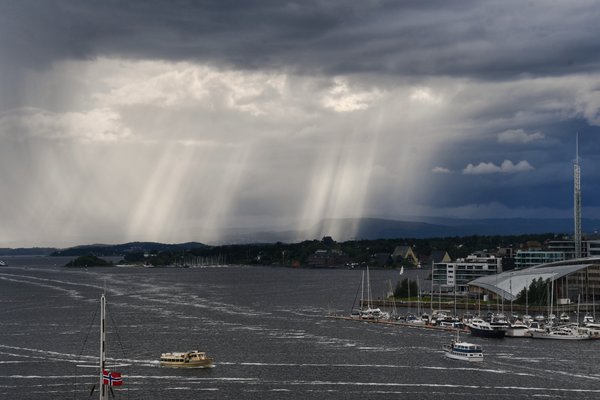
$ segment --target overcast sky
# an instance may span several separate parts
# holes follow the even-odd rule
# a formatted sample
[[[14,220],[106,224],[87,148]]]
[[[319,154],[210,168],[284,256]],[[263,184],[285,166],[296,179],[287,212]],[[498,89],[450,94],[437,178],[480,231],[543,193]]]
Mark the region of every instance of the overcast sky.
[[[470,218],[524,217],[571,218],[573,211],[573,166],[576,131],[580,134],[583,217],[600,218],[600,128],[600,7],[597,1],[395,1],[232,1],[57,1],[0,0],[0,246],[66,246],[83,243],[142,241],[219,243],[225,228],[309,229],[323,218],[370,216],[406,220],[427,216]],[[352,236],[333,227],[311,235]]]

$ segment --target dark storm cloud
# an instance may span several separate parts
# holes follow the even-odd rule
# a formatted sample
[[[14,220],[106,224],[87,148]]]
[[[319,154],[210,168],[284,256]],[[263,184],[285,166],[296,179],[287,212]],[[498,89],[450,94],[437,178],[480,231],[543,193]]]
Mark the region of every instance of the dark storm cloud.
[[[170,241],[218,240],[224,227],[268,225],[308,229],[321,219],[334,217],[423,215],[477,217],[570,215],[575,132],[581,132],[583,205],[598,214],[598,165],[600,121],[600,44],[597,25],[600,9],[594,1],[281,1],[194,1],[0,0],[0,149],[6,207],[1,208],[0,244],[56,240],[69,244],[88,237],[93,241],[146,240]],[[35,238],[28,227],[39,226]]]
[[[470,1],[459,2],[343,1],[80,1],[25,1],[4,1],[0,7],[1,52],[12,56],[2,64],[38,66],[63,58],[88,58],[105,55],[223,63],[245,68],[290,68],[295,70],[331,74],[361,72],[415,75],[445,75],[501,78],[517,74],[546,75],[589,70],[598,67],[600,47],[595,31],[600,10],[593,2],[550,2]]]

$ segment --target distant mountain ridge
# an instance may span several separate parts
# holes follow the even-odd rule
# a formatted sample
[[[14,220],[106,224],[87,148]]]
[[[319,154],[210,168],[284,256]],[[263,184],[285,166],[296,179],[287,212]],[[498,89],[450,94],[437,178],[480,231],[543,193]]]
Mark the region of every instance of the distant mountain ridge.
[[[378,239],[409,238],[421,239],[426,238],[480,235],[484,236],[534,234],[542,233],[573,234],[573,219],[532,219],[528,218],[490,219],[459,219],[430,217],[432,218],[415,218],[417,221],[407,221],[376,218],[364,218],[324,219],[311,232],[321,232],[321,236],[335,236],[332,232],[341,232],[348,233],[334,238],[337,242],[357,239],[373,240]],[[313,237],[307,232],[291,230],[283,231],[259,231],[252,233],[237,233],[230,231],[223,241],[230,243],[249,243],[290,242],[302,240],[322,239],[319,237]],[[586,234],[597,233],[600,229],[600,219],[582,219],[582,225]]]
[[[0,248],[0,256],[46,256],[52,253],[57,250],[56,248],[36,247],[31,248]]]
[[[292,243],[307,240],[320,240],[324,236],[333,236],[334,240],[341,242],[350,240],[403,239],[419,239],[476,235],[485,236],[495,236],[551,233],[571,235],[573,231],[573,219],[531,219],[527,218],[493,219],[460,219],[431,217],[433,218],[415,218],[415,221],[394,220],[379,218],[361,218],[323,219],[311,232],[320,232],[317,237],[313,234],[299,230],[259,230],[253,231],[229,229],[220,242],[213,245],[232,244],[273,243],[277,242]],[[48,248],[0,248],[0,256],[34,255],[77,256],[92,254],[99,256],[122,256],[129,252],[146,252],[178,251],[212,247],[206,244],[198,242],[191,242],[175,244],[168,244],[153,242],[131,242],[122,244],[96,244],[76,246],[64,249]],[[584,234],[597,234],[600,229],[600,219],[582,219]],[[346,233],[336,237],[333,231]]]

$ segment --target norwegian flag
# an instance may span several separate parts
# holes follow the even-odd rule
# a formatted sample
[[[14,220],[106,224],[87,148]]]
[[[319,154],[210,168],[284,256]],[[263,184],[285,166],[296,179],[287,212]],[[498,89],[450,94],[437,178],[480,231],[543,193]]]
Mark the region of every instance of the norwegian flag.
[[[122,377],[120,372],[110,372],[105,370],[104,372],[103,370],[103,383],[104,385],[115,386],[121,386],[123,383]]]

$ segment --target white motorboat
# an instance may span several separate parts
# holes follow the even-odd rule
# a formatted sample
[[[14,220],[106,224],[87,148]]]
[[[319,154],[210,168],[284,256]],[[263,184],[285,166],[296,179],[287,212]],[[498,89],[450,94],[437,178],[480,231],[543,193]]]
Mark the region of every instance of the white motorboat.
[[[530,337],[529,328],[523,321],[518,320],[513,323],[511,323],[509,327],[506,329],[506,332],[505,336],[508,337]]]
[[[413,314],[409,314],[405,317],[405,321],[407,324],[414,325],[425,325],[426,323],[427,322],[423,319],[418,317]]]
[[[535,321],[531,321],[528,327],[528,336],[530,337],[532,336],[532,332],[537,332],[542,333],[547,332],[547,331],[542,323]]]
[[[361,312],[361,318],[366,319],[383,319],[386,313],[383,313],[380,308],[370,308],[370,307]]]
[[[480,318],[474,318],[467,325],[472,335],[477,336],[484,337],[503,338],[506,333],[506,328],[502,327],[494,327],[488,322]]]
[[[483,354],[482,347],[479,345],[471,343],[461,341],[459,337],[459,333],[457,330],[456,338],[451,341],[450,344],[442,346],[447,358],[471,362],[479,362],[483,361]]]
[[[546,321],[544,320],[546,320],[544,316],[545,315],[539,314],[534,317],[534,321],[535,321],[539,323],[542,323]]]

